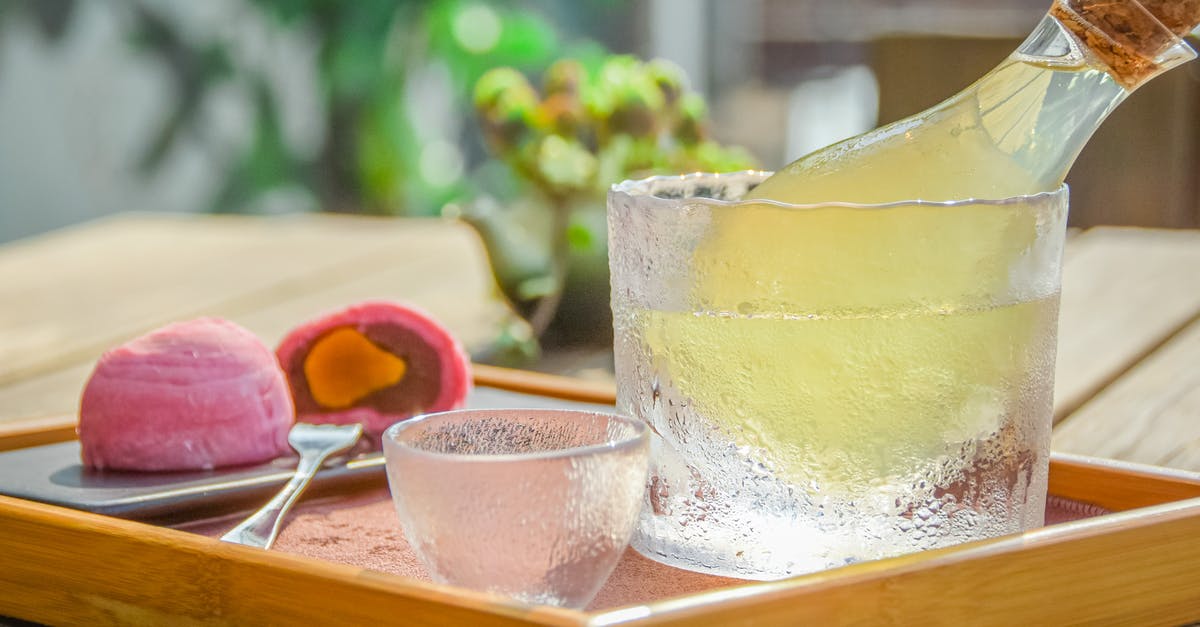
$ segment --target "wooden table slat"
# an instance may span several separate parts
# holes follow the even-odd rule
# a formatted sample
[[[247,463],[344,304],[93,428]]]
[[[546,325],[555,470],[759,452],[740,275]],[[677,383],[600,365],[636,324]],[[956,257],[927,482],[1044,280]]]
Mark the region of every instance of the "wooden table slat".
[[[290,294],[304,293],[360,273],[373,273],[390,266],[440,259],[461,262],[454,252],[479,249],[473,233],[463,224],[437,220],[393,220],[316,215],[257,218],[245,216],[172,216],[132,214],[36,241],[0,256],[0,278],[6,306],[0,310],[0,385],[53,370],[61,364],[91,360],[109,346],[168,322],[200,315],[223,315],[253,310],[257,304],[277,301]]]
[[[1200,231],[1179,231],[1120,228],[1096,228],[1070,239],[1064,267],[1055,392],[1055,418],[1060,421],[1085,403],[1200,314]]]
[[[1200,471],[1200,321],[1196,321],[1165,345],[1091,400],[1056,428],[1052,445],[1054,450],[1114,458],[1169,467]]]

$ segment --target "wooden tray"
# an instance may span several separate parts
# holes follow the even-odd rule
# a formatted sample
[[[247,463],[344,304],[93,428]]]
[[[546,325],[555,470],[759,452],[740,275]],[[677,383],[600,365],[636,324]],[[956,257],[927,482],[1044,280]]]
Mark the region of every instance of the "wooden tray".
[[[776,582],[751,583],[647,604],[590,613],[522,604],[489,595],[303,557],[233,545],[185,532],[0,496],[0,614],[55,624],[223,624],[592,625],[769,625],[933,622],[984,625],[1102,623],[1181,624],[1200,617],[1200,475],[1056,454],[1051,461],[1050,490],[1053,494],[1102,506],[1118,513],[980,542],[836,569]],[[476,379],[480,384],[588,402],[613,402],[612,389],[544,375],[478,367]],[[71,438],[69,419],[0,426],[0,450]]]

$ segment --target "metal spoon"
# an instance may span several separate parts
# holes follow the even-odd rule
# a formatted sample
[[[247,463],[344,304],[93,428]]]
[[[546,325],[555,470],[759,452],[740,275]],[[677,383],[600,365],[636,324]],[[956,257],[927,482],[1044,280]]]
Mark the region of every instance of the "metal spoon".
[[[283,518],[305,489],[328,456],[351,448],[358,441],[362,432],[362,425],[317,425],[298,423],[290,430],[288,437],[289,444],[301,455],[294,474],[287,484],[266,505],[221,537],[222,541],[268,549],[276,538]]]

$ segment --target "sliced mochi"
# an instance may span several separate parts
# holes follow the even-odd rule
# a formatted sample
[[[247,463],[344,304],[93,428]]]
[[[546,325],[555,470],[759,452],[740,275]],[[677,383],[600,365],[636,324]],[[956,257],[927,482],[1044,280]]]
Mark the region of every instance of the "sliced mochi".
[[[298,418],[301,422],[348,424],[361,423],[368,434],[377,435],[391,424],[418,414],[460,408],[472,387],[469,359],[460,342],[442,325],[423,311],[408,305],[384,301],[368,301],[318,318],[297,327],[282,340],[276,353],[287,378]]]
[[[294,421],[294,411],[286,380],[272,352],[254,334],[232,322],[216,318],[202,318],[168,325],[107,351],[99,360],[82,393],[78,429],[84,464],[93,468],[145,471],[199,470],[254,463],[273,459],[288,451],[287,434]]]

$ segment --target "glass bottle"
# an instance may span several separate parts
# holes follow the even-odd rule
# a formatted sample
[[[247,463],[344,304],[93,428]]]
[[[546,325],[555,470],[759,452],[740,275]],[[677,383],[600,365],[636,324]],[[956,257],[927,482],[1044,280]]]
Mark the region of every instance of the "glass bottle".
[[[917,199],[939,201],[969,198],[997,199],[1051,190],[1060,185],[1080,151],[1101,123],[1133,90],[1162,73],[1196,56],[1179,38],[1200,23],[1200,0],[1058,0],[1021,46],[1001,64],[966,89],[926,111],[811,153],[788,165],[753,191],[751,197],[794,203],[830,202],[877,203]]]

